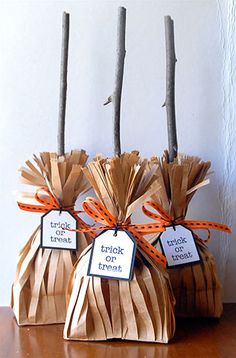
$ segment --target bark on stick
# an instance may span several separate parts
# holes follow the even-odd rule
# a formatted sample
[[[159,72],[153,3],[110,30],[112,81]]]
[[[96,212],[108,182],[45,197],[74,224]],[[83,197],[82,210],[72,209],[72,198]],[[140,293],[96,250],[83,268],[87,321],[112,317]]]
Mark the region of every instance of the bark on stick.
[[[115,76],[115,86],[113,94],[109,97],[107,101],[104,105],[112,102],[114,109],[114,155],[121,155],[120,131],[120,120],[121,98],[123,81],[124,69],[124,63],[126,51],[125,48],[125,43],[126,21],[126,9],[123,7],[118,7],[118,15],[117,38],[117,58]]]
[[[58,155],[65,155],[65,121],[66,107],[67,85],[67,78],[68,60],[69,38],[69,32],[70,18],[68,13],[64,12],[62,19],[62,43],[61,56],[60,79],[60,89],[59,106],[58,129],[58,135],[57,139],[58,149]]]
[[[175,103],[175,69],[176,61],[174,37],[174,23],[170,16],[165,16],[164,21],[165,19],[165,32],[166,54],[166,97],[164,105],[166,107],[167,117],[168,142],[169,150],[169,161],[172,162],[177,156],[178,147],[177,140],[176,126]]]

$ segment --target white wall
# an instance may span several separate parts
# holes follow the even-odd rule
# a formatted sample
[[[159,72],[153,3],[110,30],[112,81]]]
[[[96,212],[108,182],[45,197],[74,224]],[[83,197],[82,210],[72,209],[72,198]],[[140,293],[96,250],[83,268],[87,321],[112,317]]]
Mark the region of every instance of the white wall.
[[[214,171],[210,186],[203,188],[193,200],[188,216],[196,219],[221,220],[235,225],[236,193],[234,160],[235,152],[234,79],[235,58],[233,41],[235,20],[233,0],[217,1],[210,0],[116,1],[89,0],[85,1],[0,1],[0,103],[1,189],[0,286],[0,305],[9,305],[11,283],[14,277],[17,254],[39,221],[40,215],[20,211],[15,203],[14,190],[25,189],[18,184],[18,168],[36,152],[56,150],[61,34],[61,13],[65,10],[71,13],[71,27],[66,137],[67,149],[82,147],[92,156],[98,151],[112,156],[112,107],[103,107],[103,102],[112,91],[114,74],[117,6],[122,5],[127,6],[127,50],[122,107],[122,149],[126,151],[138,148],[143,156],[161,154],[167,145],[165,110],[161,108],[165,93],[165,54],[163,16],[169,14],[174,18],[177,57],[176,92],[176,103],[179,144],[180,151],[199,156],[206,160],[211,160]],[[233,278],[236,273],[236,242],[231,238],[215,233],[210,246],[217,258],[224,287],[225,301],[236,301],[236,284]]]

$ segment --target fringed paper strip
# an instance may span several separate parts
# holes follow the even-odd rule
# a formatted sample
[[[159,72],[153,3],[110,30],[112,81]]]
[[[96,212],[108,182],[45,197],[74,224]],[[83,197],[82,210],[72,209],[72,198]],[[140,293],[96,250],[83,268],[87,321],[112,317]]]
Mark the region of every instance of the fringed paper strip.
[[[216,266],[214,257],[210,252],[206,245],[197,239],[196,241],[201,259],[201,263],[184,266],[169,270],[171,281],[177,304],[176,310],[176,315],[183,317],[212,317],[219,318],[221,315],[223,310],[221,289],[221,285]]]
[[[196,243],[198,247],[201,258],[201,262],[173,268],[168,270],[176,301],[176,315],[190,317],[200,316],[209,317],[220,317],[222,313],[221,284],[217,272],[215,260],[205,244],[201,240],[196,238]],[[200,158],[180,155],[173,162],[169,163],[167,151],[160,160],[153,157],[151,161],[153,165],[159,164],[159,171],[160,175],[158,178],[161,188],[151,197],[154,201],[158,202],[173,219],[184,219],[186,215],[189,203],[197,189],[209,182],[205,179],[208,173],[210,166],[210,162],[203,162]]]
[[[32,235],[27,243],[20,253],[18,260],[15,279],[12,289],[12,305],[18,325],[33,325],[59,323],[64,323],[66,314],[66,288],[74,265],[79,255],[90,242],[89,234],[85,233],[78,233],[78,251],[40,248],[40,225]],[[83,174],[82,168],[86,162],[87,156],[85,152],[76,150],[64,156],[59,156],[55,153],[41,153],[39,157],[34,156],[35,165],[30,161],[26,162],[27,166],[20,169],[22,182],[33,186],[46,188],[52,194],[62,207],[73,207],[79,194],[87,190],[90,186]],[[33,199],[35,194],[22,193],[23,202],[28,202],[29,198]]]
[[[115,338],[131,340],[167,343],[173,337],[175,329],[174,306],[174,299],[168,276],[162,266],[155,263],[139,248],[136,256],[133,279],[131,281],[113,280],[90,276],[87,276],[88,266],[92,247],[88,247],[81,255],[75,267],[69,286],[70,296],[64,332],[64,338],[74,340],[105,340]],[[121,224],[127,221],[135,210],[153,193],[157,190],[156,166],[151,169],[147,167],[147,161],[141,161],[138,152],[123,153],[120,157],[108,159],[96,158],[84,171],[98,198],[106,208],[117,220]]]

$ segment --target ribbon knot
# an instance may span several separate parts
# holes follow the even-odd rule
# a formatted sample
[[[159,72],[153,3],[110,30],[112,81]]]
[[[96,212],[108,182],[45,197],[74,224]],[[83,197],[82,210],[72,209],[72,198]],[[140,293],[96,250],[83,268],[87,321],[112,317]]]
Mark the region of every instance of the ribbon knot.
[[[116,226],[115,229],[114,235],[116,238],[117,234],[117,233],[120,228],[120,226]]]
[[[174,231],[176,231],[175,225],[176,226],[177,225],[175,220],[171,220],[170,225],[171,226],[172,226]]]

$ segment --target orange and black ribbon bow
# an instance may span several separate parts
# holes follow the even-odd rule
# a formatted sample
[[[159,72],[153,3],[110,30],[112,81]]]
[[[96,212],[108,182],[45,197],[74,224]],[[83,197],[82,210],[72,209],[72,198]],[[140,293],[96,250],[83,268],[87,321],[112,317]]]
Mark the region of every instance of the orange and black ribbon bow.
[[[170,216],[161,206],[161,205],[156,202],[152,201],[147,201],[142,208],[143,213],[150,218],[154,219],[157,222],[161,225],[161,224],[165,226],[165,227],[173,225],[182,225],[189,229],[196,230],[202,229],[208,231],[208,235],[207,239],[203,240],[204,239],[200,239],[201,241],[206,242],[210,240],[211,238],[211,234],[210,229],[213,229],[226,232],[231,234],[231,230],[227,225],[216,222],[208,221],[188,220],[182,219],[184,218],[179,219],[175,219]],[[155,209],[156,213],[147,209],[146,206],[150,206],[151,208]]]
[[[165,231],[165,225],[157,223],[153,224],[140,224],[136,225],[130,223],[129,219],[124,223],[118,223],[117,219],[107,210],[105,206],[100,203],[97,199],[88,196],[82,204],[84,211],[98,223],[102,224],[102,225],[85,229],[79,229],[74,231],[83,232],[105,230],[111,229],[111,228],[127,230],[136,240],[139,247],[156,263],[166,267],[166,260],[165,256],[161,253],[145,239],[143,238],[142,234],[155,233],[159,233]]]
[[[79,211],[76,211],[73,206],[62,207],[59,202],[55,197],[50,191],[48,187],[40,187],[42,188],[38,188],[34,196],[35,200],[41,205],[35,204],[28,204],[20,202],[16,202],[21,210],[32,212],[38,212],[45,213],[51,211],[49,210],[57,209],[66,210],[70,212],[75,218],[79,223],[79,226],[84,229],[88,229],[89,227],[82,219],[78,217],[78,215]],[[39,195],[42,194],[43,191],[44,195]],[[90,236],[94,236],[93,234]]]

